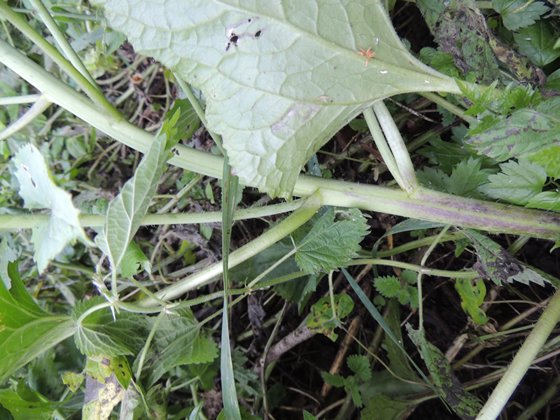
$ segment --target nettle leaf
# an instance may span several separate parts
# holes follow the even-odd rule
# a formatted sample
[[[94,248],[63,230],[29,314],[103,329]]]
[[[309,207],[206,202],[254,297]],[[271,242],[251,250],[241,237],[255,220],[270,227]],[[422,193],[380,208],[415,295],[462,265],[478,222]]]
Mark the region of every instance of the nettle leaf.
[[[127,181],[119,195],[112,200],[109,204],[105,220],[104,234],[106,245],[102,248],[107,250],[113,269],[118,271],[126,254],[133,237],[141,225],[141,221],[146,214],[151,201],[156,191],[158,183],[166,167],[166,162],[171,156],[171,149],[180,139],[182,133],[178,133],[177,123],[180,119],[181,113],[180,103],[170,110],[159,132],[149,150],[144,156],[133,177]]]
[[[335,212],[335,208],[329,208],[316,220],[309,231],[301,241],[297,243],[297,249],[295,259],[301,270],[310,273],[315,273],[321,271],[330,271],[344,265],[360,251],[360,243],[367,234],[369,230],[366,219],[358,209],[340,210]]]
[[[518,162],[510,161],[500,165],[501,172],[488,177],[489,182],[478,189],[491,198],[503,200],[514,204],[525,205],[534,197],[541,192],[546,181],[547,177],[545,170],[541,166],[522,160]]]
[[[483,278],[491,279],[495,284],[500,285],[504,282],[512,283],[516,281],[526,285],[531,282],[543,286],[548,280],[537,272],[525,266],[504,249],[498,244],[482,234],[471,229],[467,229],[462,232],[471,242],[476,249],[477,261],[473,267]]]
[[[526,56],[532,62],[539,67],[543,67],[560,57],[560,49],[555,49],[555,45],[557,34],[549,23],[544,21],[539,21],[533,25],[522,29],[517,33],[514,34],[514,38],[518,46],[519,52]]]
[[[480,155],[491,157],[501,163],[512,158],[527,160],[543,166],[549,177],[560,178],[560,118],[560,98],[556,97],[542,102],[533,109],[526,108],[516,111],[510,116],[506,118],[497,119],[495,123],[483,132],[472,136],[466,139],[466,143],[474,147]]]
[[[505,27],[512,31],[531,25],[541,18],[549,9],[544,3],[540,1],[514,0],[492,0],[492,8],[498,12],[501,16]]]
[[[10,375],[45,351],[71,336],[75,330],[74,322],[67,316],[51,315],[40,308],[27,292],[20,277],[16,263],[10,263],[7,268],[11,283],[11,288],[9,292],[4,282],[0,281],[0,356],[0,383],[4,382]]]
[[[127,312],[122,312],[116,315],[116,320],[108,307],[93,312],[80,322],[80,318],[85,312],[98,305],[102,304],[106,301],[101,297],[91,299],[77,303],[72,314],[77,330],[74,338],[79,351],[88,357],[99,356],[109,356],[132,355],[137,353],[145,342],[147,334],[145,319],[140,315]]]
[[[182,309],[183,310],[169,311],[161,314],[153,340],[145,358],[143,369],[147,385],[151,386],[167,372],[173,368],[181,365],[192,364],[211,363],[218,355],[218,348],[212,339],[201,333],[200,325],[190,310]],[[138,360],[135,360],[134,370],[136,371]]]
[[[367,381],[371,378],[372,374],[371,367],[370,363],[367,357],[360,355],[350,355],[347,360],[347,365],[355,374],[361,381]]]
[[[55,184],[51,178],[45,161],[41,153],[35,146],[29,144],[19,149],[12,160],[15,166],[15,175],[20,185],[19,193],[24,200],[24,207],[30,209],[50,209],[50,217],[48,222],[36,225],[33,229],[31,240],[34,246],[34,259],[37,263],[39,274],[45,270],[49,262],[61,252],[67,244],[79,239],[88,242],[87,238],[80,224],[78,216],[79,212],[73,205],[71,195]]]
[[[432,90],[457,91],[454,81],[419,62],[409,53],[396,34],[380,0],[349,0],[325,2],[306,0],[295,2],[290,0],[241,2],[234,0],[95,0],[103,5],[109,26],[125,33],[137,52],[156,58],[186,81],[202,91],[207,101],[206,113],[209,129],[222,135],[231,165],[242,184],[256,186],[274,196],[290,196],[298,174],[305,162],[342,127],[373,102],[400,93]],[[371,59],[359,54],[360,49],[370,50]]]

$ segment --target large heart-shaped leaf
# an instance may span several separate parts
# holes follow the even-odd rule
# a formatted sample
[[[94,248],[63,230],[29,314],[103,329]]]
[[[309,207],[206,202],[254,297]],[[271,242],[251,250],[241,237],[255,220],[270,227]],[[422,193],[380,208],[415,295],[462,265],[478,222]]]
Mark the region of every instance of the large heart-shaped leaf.
[[[209,129],[221,134],[232,166],[242,183],[256,186],[272,195],[289,196],[299,171],[308,158],[338,130],[365,107],[377,100],[403,92],[435,90],[458,92],[455,82],[418,62],[401,43],[393,28],[380,0],[158,0],[97,0],[105,9],[110,26],[125,33],[138,52],[154,57],[204,93],[207,101],[206,113]]]

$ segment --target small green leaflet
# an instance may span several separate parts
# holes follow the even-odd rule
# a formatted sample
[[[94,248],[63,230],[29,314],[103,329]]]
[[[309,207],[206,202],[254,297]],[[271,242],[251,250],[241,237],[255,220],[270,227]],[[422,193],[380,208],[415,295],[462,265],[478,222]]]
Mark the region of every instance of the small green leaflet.
[[[471,136],[465,142],[475,148],[479,154],[490,157],[500,162],[513,158],[526,160],[544,167],[547,175],[553,178],[560,178],[560,117],[560,97],[555,97],[540,103],[534,109],[526,108],[515,111],[511,116],[497,119],[493,125],[482,132]]]
[[[482,407],[479,401],[471,394],[464,390],[461,384],[454,374],[449,362],[441,351],[426,339],[422,330],[414,330],[408,323],[406,326],[409,336],[413,342],[418,348],[431,376],[433,384],[441,398],[444,399],[454,412],[462,418],[474,419]]]
[[[0,384],[4,382],[10,375],[45,351],[74,334],[75,326],[70,317],[61,315],[52,315],[42,310],[33,300],[26,290],[20,277],[16,263],[9,263],[8,272],[12,286],[9,292],[4,283],[0,280],[0,356]]]
[[[79,322],[80,317],[86,312],[97,305],[103,305],[105,301],[102,297],[96,297],[87,301],[83,301],[76,304],[72,315],[77,328],[74,338],[77,346],[81,353],[90,357],[103,355],[108,356],[133,355],[139,351],[144,343],[147,333],[145,318],[140,315],[127,312],[121,312],[114,319],[111,311],[106,307],[95,311]]]
[[[492,6],[501,16],[505,27],[511,31],[515,31],[521,28],[529,26],[539,20],[542,15],[546,13],[549,9],[542,1],[512,0],[492,0]]]
[[[487,184],[480,186],[479,190],[490,197],[519,205],[526,205],[530,200],[541,192],[547,179],[546,171],[540,166],[524,160],[520,160],[519,162],[509,161],[500,165],[501,173],[489,176]]]
[[[218,348],[211,338],[201,333],[200,326],[191,311],[187,309],[180,310],[168,311],[159,315],[160,319],[151,345],[147,352],[143,367],[143,375],[146,379],[146,385],[151,386],[167,372],[173,368],[181,365],[211,363],[218,355]],[[139,360],[136,359],[133,369],[136,371]]]
[[[484,278],[490,279],[499,286],[504,282],[512,283],[516,281],[527,285],[531,282],[543,286],[548,280],[538,273],[522,264],[498,244],[482,234],[471,229],[466,229],[461,232],[471,241],[476,250],[477,262],[473,268]]]
[[[154,57],[170,68],[187,82],[202,91],[207,101],[206,114],[209,130],[222,135],[231,166],[243,185],[253,185],[274,196],[289,197],[301,169],[311,156],[342,127],[375,101],[400,93],[416,91],[457,91],[457,85],[453,80],[424,65],[413,57],[397,36],[381,0],[346,0],[325,3],[314,0],[288,0],[248,2],[213,0],[96,0],[104,9],[110,27],[125,33],[137,52]],[[376,56],[368,61],[358,51],[372,48]]]
[[[120,268],[120,272],[123,277],[130,277],[135,275],[142,271],[151,272],[151,265],[149,260],[144,253],[140,247],[135,241],[131,241],[127,248],[122,260]]]
[[[395,276],[382,276],[374,278],[374,285],[377,291],[386,298],[396,298],[401,305],[409,305],[415,310],[418,306],[418,291],[416,287],[416,274],[412,272],[412,276],[406,275],[403,271],[403,282]]]
[[[531,62],[540,67],[543,67],[555,61],[560,55],[560,49],[555,49],[556,38],[557,34],[551,24],[544,21],[540,21],[529,27],[522,28],[519,32],[514,34],[514,38],[518,46],[519,52],[528,57]]]
[[[372,373],[369,360],[365,356],[357,355],[350,355],[347,360],[347,365],[354,374],[346,377],[339,375],[334,375],[328,372],[321,372],[321,375],[324,381],[329,384],[336,387],[344,387],[347,393],[351,396],[354,403],[357,407],[363,406],[363,402],[359,385],[371,379]]]
[[[419,180],[425,185],[431,188],[457,195],[469,197],[477,197],[480,195],[476,189],[486,181],[489,175],[489,171],[481,168],[481,161],[470,157],[458,163],[452,170],[451,175],[448,175],[439,169],[431,168],[426,168],[418,173]]]
[[[324,213],[314,220],[312,227],[303,239],[296,244],[297,249],[295,259],[301,270],[310,273],[316,273],[320,271],[328,272],[344,265],[360,251],[360,243],[367,234],[369,230],[366,219],[358,209],[343,210],[337,211],[333,208],[328,208]]]
[[[20,185],[19,194],[24,200],[24,207],[30,209],[50,209],[50,217],[48,222],[40,224],[33,228],[31,240],[34,246],[34,259],[37,263],[39,274],[45,270],[49,262],[61,252],[67,244],[79,239],[89,242],[80,224],[78,216],[79,212],[73,205],[71,195],[56,185],[51,178],[45,161],[41,153],[35,146],[29,144],[19,149],[12,160],[15,166],[15,175]]]
[[[119,270],[129,245],[140,226],[142,220],[146,213],[166,165],[166,161],[171,157],[171,149],[179,140],[182,133],[178,133],[176,125],[181,116],[180,104],[170,110],[158,135],[136,170],[134,177],[127,181],[119,195],[110,202],[106,215],[104,232],[106,244],[114,275]]]

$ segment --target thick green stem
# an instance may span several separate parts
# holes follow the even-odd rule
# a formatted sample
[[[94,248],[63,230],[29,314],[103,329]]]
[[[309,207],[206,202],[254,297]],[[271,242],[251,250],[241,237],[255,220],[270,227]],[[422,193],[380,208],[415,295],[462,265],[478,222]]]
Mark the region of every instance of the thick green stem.
[[[294,189],[295,196],[309,196],[320,188],[324,204],[343,207],[355,207],[367,210],[467,227],[494,232],[516,234],[549,239],[560,239],[560,214],[470,199],[418,188],[410,195],[405,192],[382,187],[304,176],[299,176]],[[33,85],[51,100],[103,132],[125,144],[142,152],[146,151],[153,140],[153,136],[125,121],[114,117],[96,108],[91,102],[55,78],[43,69],[0,39],[0,61]],[[169,162],[180,167],[209,176],[221,178],[222,159],[211,154],[177,145],[178,156],[173,157]]]
[[[516,355],[500,381],[492,393],[490,397],[478,415],[477,419],[485,420],[496,419],[516,389],[554,328],[560,320],[560,290],[558,290],[552,298],[535,326]]]

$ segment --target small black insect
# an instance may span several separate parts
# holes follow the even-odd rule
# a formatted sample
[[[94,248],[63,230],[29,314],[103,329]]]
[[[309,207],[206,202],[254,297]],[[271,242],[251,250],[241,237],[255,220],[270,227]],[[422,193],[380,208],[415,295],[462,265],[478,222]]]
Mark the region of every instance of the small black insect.
[[[262,30],[258,30],[254,35],[255,38],[259,38],[261,36],[262,32]]]
[[[173,155],[174,154],[177,156],[179,156],[179,150],[176,148],[172,148]]]
[[[229,50],[232,45],[236,47],[237,47],[237,43],[239,39],[239,36],[233,32],[232,32],[230,36],[229,37],[229,41],[226,47],[226,52]]]

